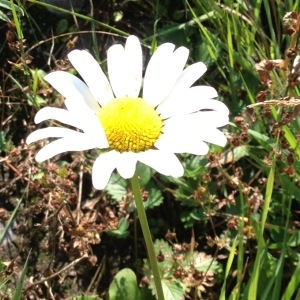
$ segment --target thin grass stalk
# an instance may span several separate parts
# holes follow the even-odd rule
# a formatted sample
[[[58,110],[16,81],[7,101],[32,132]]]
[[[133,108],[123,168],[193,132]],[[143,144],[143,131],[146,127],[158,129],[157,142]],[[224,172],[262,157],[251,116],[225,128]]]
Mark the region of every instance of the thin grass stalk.
[[[288,232],[290,222],[291,212],[292,198],[290,194],[289,197],[287,208],[287,215],[284,233],[283,244],[282,242],[283,248],[282,246],[280,257],[278,261],[277,267],[275,271],[274,278],[275,276],[275,284],[273,289],[272,298],[273,299],[279,298],[280,293],[282,285],[282,281],[284,269],[284,265],[286,257],[288,238],[289,237]]]
[[[281,300],[300,299],[300,288],[298,291],[298,297],[296,294],[294,299],[293,296],[296,293],[297,289],[300,285],[300,254],[298,254],[298,263],[293,273],[285,291],[281,299]]]
[[[220,295],[219,300],[225,300],[229,299],[226,297],[226,287],[227,279],[229,275],[233,262],[235,255],[237,244],[237,237],[236,237],[233,242],[228,258],[225,270],[224,279]]]
[[[16,290],[13,296],[13,300],[20,300],[22,297],[22,292],[25,279],[25,278],[27,271],[28,267],[28,263],[31,251],[30,251],[26,259],[22,272],[17,285]]]
[[[264,237],[263,237],[266,221],[270,206],[273,190],[274,181],[275,173],[275,164],[276,160],[274,156],[272,160],[272,165],[270,169],[267,181],[265,197],[264,201],[264,205],[261,217],[260,225],[258,230],[258,247],[255,261],[252,275],[251,276],[250,283],[248,291],[248,299],[257,299],[258,285],[262,261],[262,259],[266,253]]]

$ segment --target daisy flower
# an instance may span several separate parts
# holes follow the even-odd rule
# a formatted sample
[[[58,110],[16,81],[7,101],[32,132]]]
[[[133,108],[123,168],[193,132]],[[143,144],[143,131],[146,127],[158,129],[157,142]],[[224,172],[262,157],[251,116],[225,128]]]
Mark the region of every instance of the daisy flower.
[[[92,179],[95,189],[103,189],[107,184],[114,169],[124,178],[132,178],[138,161],[151,167],[158,172],[167,176],[180,177],[185,173],[176,153],[187,153],[204,156],[209,150],[207,142],[222,146],[226,145],[226,137],[218,128],[228,124],[228,108],[221,102],[214,99],[218,96],[216,90],[209,86],[191,86],[206,72],[206,66],[201,62],[195,63],[184,69],[190,51],[184,47],[175,48],[172,43],[165,43],[158,47],[149,61],[143,78],[142,79],[143,62],[141,44],[136,36],[129,36],[124,47],[119,44],[111,46],[107,53],[108,79],[97,62],[86,50],[72,50],[67,57],[84,81],[65,71],[54,71],[43,78],[65,97],[65,108],[45,107],[38,111],[34,119],[36,124],[51,119],[75,128],[49,127],[36,130],[28,136],[26,142],[29,144],[45,138],[56,138],[41,149],[36,156],[37,162],[42,162],[58,154],[68,151],[82,151],[95,148],[102,149],[101,153],[94,163],[92,171]]]

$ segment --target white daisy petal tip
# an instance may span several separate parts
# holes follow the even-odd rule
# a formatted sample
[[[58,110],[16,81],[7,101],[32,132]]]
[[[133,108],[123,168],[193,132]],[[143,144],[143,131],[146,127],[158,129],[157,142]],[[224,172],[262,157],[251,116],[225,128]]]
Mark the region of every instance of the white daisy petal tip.
[[[180,167],[179,165],[173,169],[169,176],[171,176],[175,178],[179,178],[183,176],[184,174],[184,169],[182,165],[180,163]]]
[[[104,189],[107,185],[111,176],[112,173],[115,168],[115,164],[114,159],[115,159],[113,151],[102,154],[98,157],[94,163],[92,170],[92,183],[95,189],[100,190]]]
[[[109,179],[108,177],[106,180],[100,179],[101,178],[94,176],[96,175],[92,175],[92,183],[93,187],[97,190],[101,190],[105,189],[106,185],[107,186]]]
[[[133,35],[131,35],[127,37],[126,42],[126,46],[131,45],[131,47],[135,47],[138,46],[139,48],[140,44],[141,46],[140,41],[137,36]]]
[[[75,59],[76,60],[80,60],[82,57],[82,55],[87,55],[91,56],[91,55],[88,51],[84,50],[75,49],[71,51],[70,51],[67,56],[68,56],[68,57],[70,61]]]
[[[32,133],[28,135],[25,141],[26,144],[29,145],[33,143],[34,141],[33,137],[32,136],[33,133]]]

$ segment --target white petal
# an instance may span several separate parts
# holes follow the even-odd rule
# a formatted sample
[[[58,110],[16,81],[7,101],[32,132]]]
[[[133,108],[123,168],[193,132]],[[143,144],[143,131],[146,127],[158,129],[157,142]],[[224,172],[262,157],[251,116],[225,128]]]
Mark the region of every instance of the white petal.
[[[125,50],[123,46],[119,44],[117,44],[112,46],[108,49],[107,56],[107,64],[109,79],[114,93],[116,98],[126,97],[127,89],[126,74],[126,70],[127,66],[126,61]]]
[[[137,160],[137,154],[132,152],[125,152],[120,154],[119,159],[117,163],[117,170],[121,177],[126,178],[124,179],[132,178],[135,172]]]
[[[203,142],[203,139],[196,133],[186,132],[186,135],[174,135],[162,134],[155,144],[155,148],[156,147],[161,150],[168,151],[176,153],[187,153],[197,155],[203,155],[207,154],[209,149],[207,144]]]
[[[79,109],[73,101],[69,101],[69,99],[66,99],[65,102],[66,107],[74,114],[74,118],[78,119],[77,120],[77,127],[81,129],[87,134],[94,136],[95,140],[98,140],[98,144],[97,144],[99,148],[106,148],[108,147],[108,143],[104,129],[100,121],[95,112],[89,110],[89,111],[82,110],[80,111],[76,110]]]
[[[143,99],[153,106],[156,106],[163,101],[165,97],[169,94],[182,71],[188,58],[189,51],[186,47],[181,47],[177,49],[173,52],[174,48],[173,44],[166,43],[158,47],[151,58],[147,67],[144,79],[143,90]]]
[[[168,147],[174,147],[174,152],[181,152],[185,149],[186,152],[197,154],[205,154],[204,152],[208,150],[205,145],[201,145],[200,141],[205,141],[223,146],[226,144],[226,137],[216,128],[228,124],[228,115],[217,111],[203,111],[180,117],[172,117],[164,122],[163,132],[164,132],[156,143],[156,147],[163,149],[168,149]]]
[[[220,130],[216,129],[204,130],[204,129],[199,132],[199,137],[204,141],[217,145],[224,147],[225,146],[227,142],[227,138],[226,137]]]
[[[106,104],[109,101],[114,98],[112,90],[108,80],[101,68],[99,64],[93,57],[91,54],[84,50],[72,50],[68,55],[69,60],[88,86],[95,99],[102,105]]]
[[[125,57],[127,65],[127,74],[124,79],[126,79],[127,85],[127,90],[126,94],[130,97],[138,97],[140,91],[142,80],[143,61],[141,44],[136,36],[128,36],[125,47]]]
[[[114,45],[109,48],[107,55],[107,60],[108,72],[111,84],[113,88],[114,94],[118,97],[138,97],[141,85],[142,79],[142,51],[140,43],[136,36],[129,36],[126,41],[125,49],[120,45]]]
[[[193,125],[191,126],[197,126],[194,128],[215,128],[222,127],[228,124],[229,120],[229,118],[228,114],[223,111],[200,111],[189,115],[191,118]]]
[[[149,166],[154,169],[158,172],[164,175],[168,176],[179,177],[183,176],[184,172],[183,166],[182,165],[175,154],[174,153],[158,150],[151,150],[153,149],[143,152],[137,153],[139,161]]]
[[[52,107],[45,107],[41,109],[40,109],[35,116],[34,120],[36,124],[37,124],[46,120],[55,120],[60,122],[71,126],[78,127],[78,118],[73,114],[69,111],[64,109]]]
[[[176,83],[176,89],[185,89],[190,87],[206,72],[207,68],[203,62],[197,62],[187,67],[181,74]]]
[[[95,111],[100,108],[98,104],[88,88],[85,83],[75,76],[69,73],[62,71],[57,71],[46,75],[44,78],[47,81],[60,93],[66,98],[71,99],[79,105],[84,105],[88,106],[91,110]]]
[[[177,93],[173,93],[161,104],[157,108],[158,114],[159,112],[163,120],[172,116],[192,113],[203,109],[222,110],[228,114],[228,109],[222,102],[215,100],[210,99],[218,96],[216,90],[209,86],[198,86],[190,88],[187,90],[178,91]]]
[[[104,153],[99,156],[94,163],[92,171],[92,179],[93,185],[95,189],[101,190],[105,188],[110,178],[113,171],[116,167],[116,160],[118,160],[120,154],[118,152],[114,151],[111,151]]]
[[[50,119],[56,120],[62,123],[73,126],[82,130],[88,135],[92,136],[95,141],[95,146],[99,148],[108,148],[108,142],[103,128],[100,122],[95,114],[89,110],[87,111],[82,110],[81,112],[75,111],[70,111],[63,109],[51,107],[45,107],[38,111],[35,117],[35,122],[38,123]],[[66,106],[70,106],[67,98],[65,101]],[[52,137],[50,135],[46,137]]]
[[[36,156],[36,160],[39,162],[42,162],[58,154],[70,151],[82,151],[91,149],[95,147],[95,141],[88,136],[87,136],[82,133],[76,133],[78,134],[75,139],[70,137],[65,138],[65,137],[55,141],[51,142],[45,146],[40,150]]]
[[[28,144],[30,144],[39,140],[47,138],[57,138],[70,137],[76,139],[80,133],[73,130],[67,128],[53,127],[46,127],[48,128],[39,129],[33,132],[27,137],[26,142]]]
[[[97,103],[97,109],[96,107],[92,110],[87,106],[85,104],[81,99],[71,98],[66,98],[64,102],[65,106],[66,106],[67,110],[71,111],[72,113],[79,114],[87,112],[96,114],[96,113],[100,108],[100,107]]]
[[[172,134],[176,135],[176,131],[185,131],[201,129],[209,130],[211,128],[216,128],[224,126],[228,124],[229,119],[228,115],[222,111],[201,111],[193,113],[187,115],[179,116],[175,116],[168,119],[164,121],[163,132],[167,133],[167,131],[171,129]]]

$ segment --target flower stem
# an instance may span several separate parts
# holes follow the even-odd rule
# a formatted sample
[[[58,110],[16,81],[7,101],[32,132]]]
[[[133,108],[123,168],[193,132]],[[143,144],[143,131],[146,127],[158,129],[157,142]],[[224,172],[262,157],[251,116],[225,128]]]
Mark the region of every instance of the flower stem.
[[[160,300],[164,300],[162,285],[156,256],[153,244],[149,227],[141,194],[138,176],[136,172],[131,179],[131,185],[132,189],[139,219],[143,234],[146,245],[147,250],[153,275],[156,289],[157,299]]]

